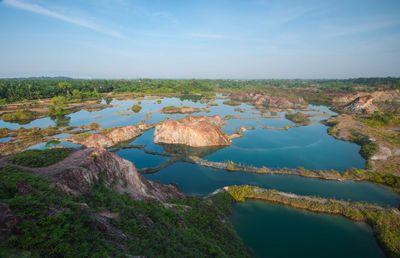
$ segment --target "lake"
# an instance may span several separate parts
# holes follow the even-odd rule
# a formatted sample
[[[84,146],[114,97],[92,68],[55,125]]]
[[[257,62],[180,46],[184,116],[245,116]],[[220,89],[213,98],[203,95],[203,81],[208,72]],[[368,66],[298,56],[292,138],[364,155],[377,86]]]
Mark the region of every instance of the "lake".
[[[372,230],[365,224],[355,223],[340,216],[314,213],[274,204],[270,204],[257,201],[247,201],[242,203],[237,203],[233,205],[233,211],[230,219],[239,235],[243,240],[245,244],[251,248],[253,254],[257,257],[267,257],[282,258],[286,257],[309,258],[316,257],[332,258],[343,257],[360,258],[385,257],[374,239]]]
[[[294,123],[285,118],[285,112],[273,113],[277,118],[260,118],[261,112],[246,104],[239,105],[243,112],[235,111],[235,107],[223,104],[224,99],[215,99],[216,106],[207,107],[211,112],[200,112],[192,115],[219,115],[223,117],[229,115],[246,117],[242,119],[228,119],[222,129],[229,135],[241,126],[256,127],[243,133],[243,137],[234,140],[230,146],[195,153],[205,159],[220,162],[232,161],[241,165],[264,166],[278,168],[284,167],[328,170],[333,169],[341,171],[351,168],[364,168],[366,162],[359,154],[360,146],[353,143],[337,140],[327,134],[327,127],[319,122],[330,116],[318,116],[310,118],[315,122],[307,126],[295,127],[288,130],[276,130],[259,128],[262,126],[283,127]],[[338,216],[311,213],[282,206],[252,201],[232,205],[233,212],[230,218],[238,233],[257,256],[266,257],[383,257],[383,253],[376,244],[370,228],[363,224],[359,224]],[[232,172],[181,162],[177,162],[153,174],[144,175],[147,179],[160,181],[164,183],[176,183],[183,192],[190,195],[206,195],[221,187],[229,185],[250,185],[303,195],[309,195],[355,201],[363,201],[388,206],[398,207],[400,203],[398,195],[391,190],[371,183],[350,181],[340,182],[286,175],[259,174],[239,172]],[[155,123],[168,119],[179,119],[186,115],[163,114],[158,111],[166,106],[184,106],[205,108],[207,104],[174,98],[161,98],[161,103],[157,103],[157,99],[148,99],[140,100],[142,109],[139,113],[133,113],[130,109],[139,100],[112,100],[113,107],[91,112],[83,110],[67,115],[67,124],[74,126],[88,125],[93,122],[98,123],[102,129],[137,124],[147,118],[149,123]],[[114,151],[121,157],[131,161],[139,168],[156,167],[168,161],[169,157],[148,154],[137,148],[122,148]],[[132,144],[141,145],[149,151],[164,152],[172,150],[153,143],[154,128],[132,141]],[[56,121],[47,118],[41,118],[22,126],[26,128],[54,126]],[[310,106],[312,111],[303,112],[311,114],[326,112],[330,115],[336,115],[325,106]],[[15,129],[22,125],[0,121],[0,128],[5,127]],[[59,145],[70,147],[81,147],[62,140]],[[43,143],[29,147],[42,149],[52,147]],[[70,134],[61,134],[54,137],[65,138]],[[8,141],[12,138],[2,138],[0,142]]]

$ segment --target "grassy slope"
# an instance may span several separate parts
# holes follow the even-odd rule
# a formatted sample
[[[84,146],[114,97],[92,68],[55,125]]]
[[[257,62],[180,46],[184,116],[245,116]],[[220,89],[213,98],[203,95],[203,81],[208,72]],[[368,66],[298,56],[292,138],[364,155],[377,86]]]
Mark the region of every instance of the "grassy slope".
[[[56,189],[49,187],[49,182],[45,179],[21,171],[13,167],[5,167],[0,173],[0,201],[8,204],[13,212],[21,218],[13,235],[0,245],[0,256],[9,254],[53,257],[60,256],[72,257],[93,256],[105,257],[129,254],[134,255],[179,257],[190,256],[247,256],[247,252],[242,242],[235,232],[227,217],[227,211],[226,206],[211,205],[202,198],[194,197],[184,200],[176,201],[178,205],[174,208],[166,208],[160,203],[148,203],[134,200],[127,195],[122,195],[106,187],[100,180],[94,189],[84,196],[76,197],[68,196]],[[121,241],[110,236],[105,233],[101,224],[92,215],[103,211],[107,211],[118,214],[116,219],[108,219],[110,224],[119,229],[129,236],[129,240]],[[25,181],[38,190],[33,193],[22,195],[17,192],[16,181]],[[81,204],[85,202],[88,206]]]

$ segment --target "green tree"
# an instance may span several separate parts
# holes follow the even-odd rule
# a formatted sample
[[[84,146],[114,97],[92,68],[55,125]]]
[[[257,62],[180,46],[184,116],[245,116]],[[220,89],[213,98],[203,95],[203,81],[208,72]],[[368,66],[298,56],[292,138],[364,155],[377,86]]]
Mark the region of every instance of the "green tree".
[[[65,110],[64,110],[67,106],[66,102],[66,98],[62,96],[52,97],[51,102],[52,106],[49,109],[50,114],[53,116],[61,116],[65,114]]]
[[[83,95],[81,93],[78,89],[74,89],[72,92],[72,97],[75,99],[83,99]]]
[[[65,90],[67,96],[71,94],[70,93],[71,83],[67,82],[59,82],[58,84],[59,88],[62,88],[60,89]]]

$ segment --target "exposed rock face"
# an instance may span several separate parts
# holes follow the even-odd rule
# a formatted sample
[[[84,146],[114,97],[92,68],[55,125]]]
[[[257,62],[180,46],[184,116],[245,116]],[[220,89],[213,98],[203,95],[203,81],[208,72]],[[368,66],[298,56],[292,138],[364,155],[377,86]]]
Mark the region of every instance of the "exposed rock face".
[[[124,142],[139,136],[144,132],[154,126],[151,124],[144,123],[142,124],[129,126],[116,128],[107,133],[95,133],[88,137],[71,137],[66,140],[68,140],[75,143],[84,145],[87,147],[103,148],[107,148],[117,144],[117,143]]]
[[[102,149],[88,148],[90,149],[78,150],[72,154],[78,156],[80,155],[85,158],[76,160],[77,164],[71,164],[57,175],[52,175],[51,178],[57,187],[66,192],[73,195],[79,195],[89,191],[100,177],[101,172],[105,184],[121,193],[127,193],[137,200],[147,200],[162,201],[170,199],[184,198],[184,195],[174,185],[165,185],[160,183],[147,180],[139,174],[133,163],[121,158],[115,154]]]
[[[203,116],[189,116],[179,120],[165,121],[157,125],[154,134],[154,143],[181,144],[193,147],[222,146],[230,145],[231,140],[229,138],[221,129],[223,122],[222,118],[218,116],[211,117]]]
[[[89,192],[92,188],[99,180],[103,180],[106,186],[112,188],[121,193],[127,193],[135,199],[148,201],[163,202],[164,200],[185,198],[184,194],[178,190],[176,186],[172,184],[167,185],[160,183],[147,180],[139,174],[137,169],[132,162],[121,158],[117,155],[104,149],[93,148],[77,149],[63,160],[47,167],[32,168],[19,166],[22,170],[49,179],[51,185],[56,187],[68,194],[76,196]],[[17,181],[17,188],[20,194],[33,193],[38,191],[23,181]],[[0,159],[0,166],[11,165],[4,159]]]
[[[344,112],[349,113],[354,113],[358,114],[365,113],[372,113],[378,110],[390,112],[400,113],[400,90],[392,90],[390,91],[378,91],[370,93],[366,93],[362,92],[354,95],[349,95],[341,97],[334,99],[333,104],[337,107]]]
[[[0,243],[6,240],[12,233],[19,220],[17,216],[10,210],[8,205],[4,203],[0,202]]]
[[[375,155],[371,157],[371,160],[376,161],[382,161],[386,160],[393,155],[391,149],[382,145],[378,145],[378,150],[375,154]]]
[[[289,109],[306,108],[307,104],[302,97],[293,97],[289,99],[287,96],[273,96],[267,93],[242,92],[233,94],[229,97],[233,100],[241,101],[247,103],[254,104],[256,108],[263,108],[284,109]]]
[[[357,98],[342,107],[342,110],[347,113],[359,113],[357,114],[366,113],[373,113],[373,112],[378,110],[378,108],[374,105],[373,104],[373,98],[370,94],[365,96],[357,97]]]

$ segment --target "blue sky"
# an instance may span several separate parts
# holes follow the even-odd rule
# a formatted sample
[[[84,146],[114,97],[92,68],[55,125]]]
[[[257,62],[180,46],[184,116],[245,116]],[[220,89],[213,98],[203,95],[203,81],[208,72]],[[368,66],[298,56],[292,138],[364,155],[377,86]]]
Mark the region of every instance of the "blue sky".
[[[197,1],[183,0],[56,0],[0,0],[0,77],[47,76],[67,76],[85,78],[232,78],[246,79],[267,78],[339,78],[385,76],[400,76],[400,0],[333,0],[317,1],[299,0],[295,1],[239,0],[201,0]]]

